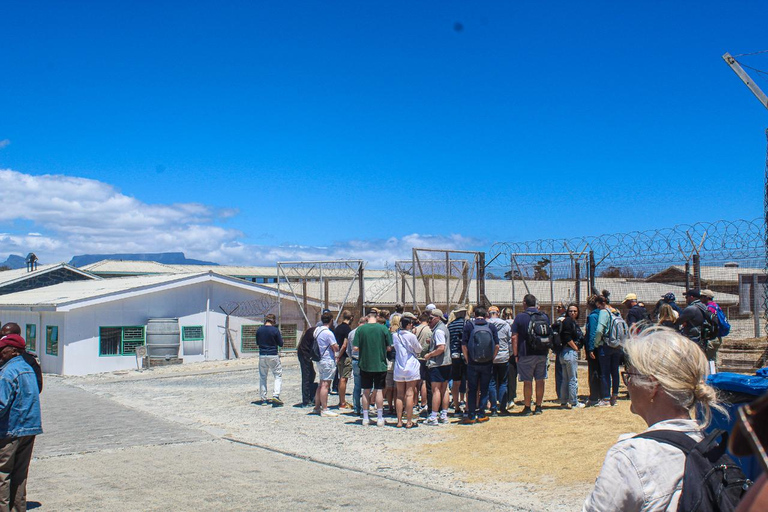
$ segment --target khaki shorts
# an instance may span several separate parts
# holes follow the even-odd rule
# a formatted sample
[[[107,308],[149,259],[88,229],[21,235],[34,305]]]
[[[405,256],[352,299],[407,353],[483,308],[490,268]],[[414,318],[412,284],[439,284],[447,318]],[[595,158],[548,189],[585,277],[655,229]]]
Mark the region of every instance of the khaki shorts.
[[[352,378],[353,369],[352,362],[350,357],[347,357],[339,363],[338,368],[339,377],[342,378],[348,379]]]
[[[394,369],[392,369],[387,371],[386,378],[386,388],[392,388],[396,387],[396,385],[394,379]]]

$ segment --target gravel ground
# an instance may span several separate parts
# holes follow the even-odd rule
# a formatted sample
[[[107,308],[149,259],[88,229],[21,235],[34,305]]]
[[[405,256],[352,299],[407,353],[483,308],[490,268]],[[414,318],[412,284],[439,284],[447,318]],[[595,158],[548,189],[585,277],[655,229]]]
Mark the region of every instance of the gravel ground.
[[[520,510],[561,511],[579,509],[589,485],[564,486],[524,484],[513,481],[507,468],[500,467],[497,478],[480,482],[467,478],[461,472],[430,466],[427,458],[415,454],[431,447],[436,448],[459,427],[454,424],[437,427],[421,426],[410,431],[394,428],[394,418],[388,418],[388,427],[361,427],[360,420],[348,413],[335,418],[323,418],[307,414],[309,410],[292,407],[300,398],[300,372],[295,358],[283,358],[283,391],[280,397],[287,403],[284,408],[275,408],[251,404],[258,399],[258,374],[255,359],[160,368],[145,372],[128,372],[80,377],[63,377],[62,381],[132,408],[190,427],[197,427],[218,436],[253,444],[333,465],[367,472],[401,481],[445,489],[464,495],[477,497]],[[478,441],[482,442],[484,424],[471,427],[477,431]],[[328,402],[334,406],[339,398],[331,395]]]

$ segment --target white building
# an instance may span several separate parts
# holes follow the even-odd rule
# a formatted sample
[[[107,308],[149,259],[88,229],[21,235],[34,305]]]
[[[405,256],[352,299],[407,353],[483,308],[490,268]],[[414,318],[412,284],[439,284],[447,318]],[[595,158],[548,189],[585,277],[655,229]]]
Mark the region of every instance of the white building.
[[[136,368],[135,347],[147,343],[147,320],[162,318],[178,318],[181,339],[178,357],[185,362],[224,359],[226,339],[225,333],[226,317],[220,306],[243,304],[242,311],[249,311],[253,318],[230,315],[230,336],[238,352],[243,356],[256,355],[255,332],[267,312],[278,313],[277,293],[273,288],[209,272],[205,273],[158,275],[68,282],[0,296],[0,322],[18,322],[27,341],[28,349],[39,357],[44,372],[71,375],[78,375]],[[283,297],[280,305],[282,316],[281,329],[287,346],[296,346],[304,321],[296,302]]]

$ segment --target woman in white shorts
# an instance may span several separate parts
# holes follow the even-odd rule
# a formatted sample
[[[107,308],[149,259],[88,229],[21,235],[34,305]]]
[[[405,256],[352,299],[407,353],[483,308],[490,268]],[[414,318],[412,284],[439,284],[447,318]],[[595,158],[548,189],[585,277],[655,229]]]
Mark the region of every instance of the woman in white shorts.
[[[405,405],[406,419],[405,429],[417,426],[413,421],[413,408],[416,386],[420,378],[420,364],[417,358],[422,348],[416,336],[410,330],[412,319],[405,317],[400,317],[400,325],[398,331],[393,334],[393,345],[395,352],[394,377],[397,393],[396,404],[397,428],[403,427],[403,413]]]

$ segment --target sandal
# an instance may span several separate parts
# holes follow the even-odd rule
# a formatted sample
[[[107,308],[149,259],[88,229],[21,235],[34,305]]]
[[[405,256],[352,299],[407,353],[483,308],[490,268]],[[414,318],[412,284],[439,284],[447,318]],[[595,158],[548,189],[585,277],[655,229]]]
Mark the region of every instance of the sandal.
[[[394,426],[397,428],[402,428],[405,426],[401,423],[399,423]]]
[[[418,423],[412,423],[410,424],[406,424],[405,427],[407,429],[416,428],[418,427]]]

